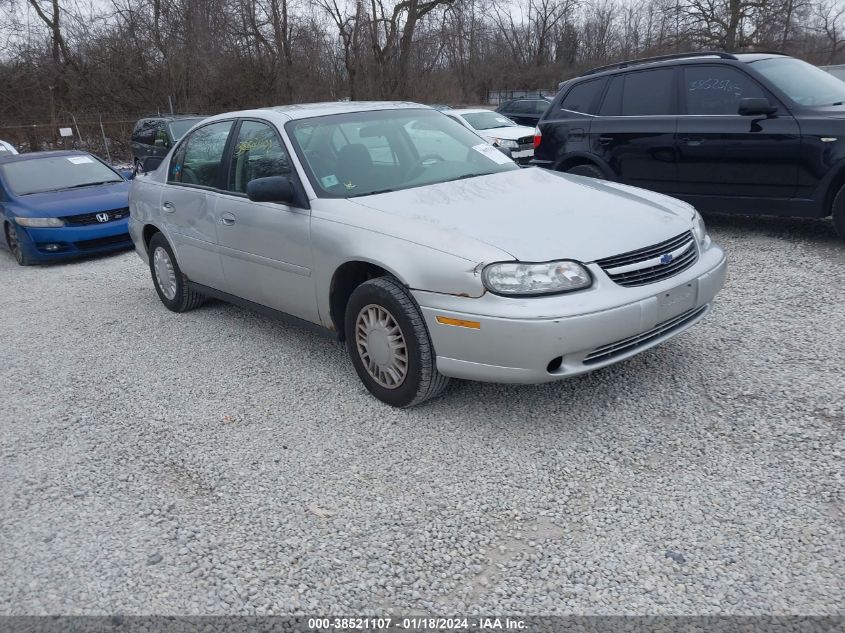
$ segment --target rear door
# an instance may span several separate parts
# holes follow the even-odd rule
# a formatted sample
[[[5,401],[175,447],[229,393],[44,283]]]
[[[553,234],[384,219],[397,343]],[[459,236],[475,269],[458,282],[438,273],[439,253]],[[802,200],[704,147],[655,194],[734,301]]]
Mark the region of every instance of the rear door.
[[[276,176],[295,178],[289,153],[275,127],[267,121],[247,119],[241,121],[229,153],[225,191],[214,194],[217,225],[226,292],[313,322],[319,322],[313,283],[310,241],[310,211],[278,203],[251,202],[246,195],[247,184],[257,178]]]
[[[234,121],[219,121],[196,129],[181,142],[169,165],[168,182],[161,196],[161,216],[176,247],[176,255],[181,269],[192,281],[220,289],[223,279],[223,273],[218,249],[217,220],[214,214],[215,193],[224,185],[222,163]]]
[[[635,71],[611,76],[597,117],[592,120],[589,131],[591,151],[608,163],[621,182],[665,193],[674,193],[677,187],[677,165],[675,157],[675,136],[678,119],[677,81],[675,68],[661,68]]]
[[[771,94],[752,77],[739,69],[726,64],[698,64],[683,67],[682,100],[683,116],[679,117],[676,142],[679,168],[678,194],[695,197],[694,201],[704,209],[730,211],[729,207],[745,198],[791,198],[796,192],[800,151],[800,132],[796,120]],[[739,116],[738,108],[740,98],[767,98],[771,104],[779,107],[775,116]]]

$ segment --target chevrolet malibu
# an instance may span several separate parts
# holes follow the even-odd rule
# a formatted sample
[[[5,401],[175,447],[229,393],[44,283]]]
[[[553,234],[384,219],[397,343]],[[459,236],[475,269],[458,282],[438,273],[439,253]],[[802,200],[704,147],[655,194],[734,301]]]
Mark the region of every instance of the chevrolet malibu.
[[[29,153],[0,157],[0,246],[7,247],[20,265],[42,263],[132,247],[127,228],[129,183],[125,177],[92,155],[78,150]]]
[[[618,362],[681,333],[706,315],[725,278],[726,256],[711,240],[698,213],[687,203],[632,187],[533,168],[522,169],[466,127],[435,110],[414,104],[349,102],[292,106],[223,114],[201,122],[176,145],[156,170],[136,180],[130,193],[130,232],[139,256],[148,264],[157,295],[167,308],[177,313],[197,307],[209,296],[293,318],[344,340],[358,376],[375,397],[393,406],[409,407],[441,393],[450,377],[512,383],[538,383],[565,378]]]

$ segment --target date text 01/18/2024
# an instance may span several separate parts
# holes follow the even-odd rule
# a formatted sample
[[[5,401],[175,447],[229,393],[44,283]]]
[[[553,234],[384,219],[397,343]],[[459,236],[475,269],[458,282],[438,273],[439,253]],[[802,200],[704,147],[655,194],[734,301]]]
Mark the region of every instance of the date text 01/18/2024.
[[[468,630],[472,631],[499,630],[510,630],[517,631],[525,629],[525,621],[517,618],[503,617],[436,617],[417,616],[400,618],[384,617],[343,617],[309,618],[308,623],[309,628],[319,631],[387,630],[394,631],[398,630],[413,631],[449,631]]]

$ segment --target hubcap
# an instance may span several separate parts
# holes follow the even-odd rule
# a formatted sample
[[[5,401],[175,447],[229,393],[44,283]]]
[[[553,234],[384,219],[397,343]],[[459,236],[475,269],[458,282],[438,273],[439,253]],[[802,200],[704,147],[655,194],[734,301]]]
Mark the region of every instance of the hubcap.
[[[359,311],[355,326],[356,348],[366,370],[379,385],[389,389],[396,389],[404,382],[408,367],[408,351],[402,331],[392,314],[383,307],[370,303]]]
[[[154,252],[153,258],[155,275],[157,283],[163,295],[169,300],[173,300],[176,296],[177,282],[173,264],[169,255],[165,249],[158,246]]]

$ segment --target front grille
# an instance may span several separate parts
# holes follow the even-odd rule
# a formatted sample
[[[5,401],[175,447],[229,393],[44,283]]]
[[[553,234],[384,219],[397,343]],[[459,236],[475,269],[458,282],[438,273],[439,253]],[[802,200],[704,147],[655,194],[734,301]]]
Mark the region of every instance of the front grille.
[[[132,242],[130,236],[127,232],[115,235],[101,238],[79,241],[74,243],[77,249],[82,250],[89,250],[107,246],[128,243]]]
[[[108,215],[106,222],[109,222],[125,218],[129,216],[129,207],[100,212],[68,216],[62,218],[65,224],[75,226],[96,224],[105,223],[98,220],[96,216],[104,213]]]
[[[615,283],[628,287],[654,283],[673,276],[692,266],[697,261],[698,253],[692,233],[688,231],[675,237],[655,245],[600,260],[596,262]],[[667,262],[661,260],[671,254]]]
[[[688,311],[657,325],[650,330],[628,338],[597,348],[587,355],[583,361],[583,365],[591,365],[603,362],[628,353],[638,348],[643,347],[658,338],[679,329],[698,318],[709,308],[705,305]]]

